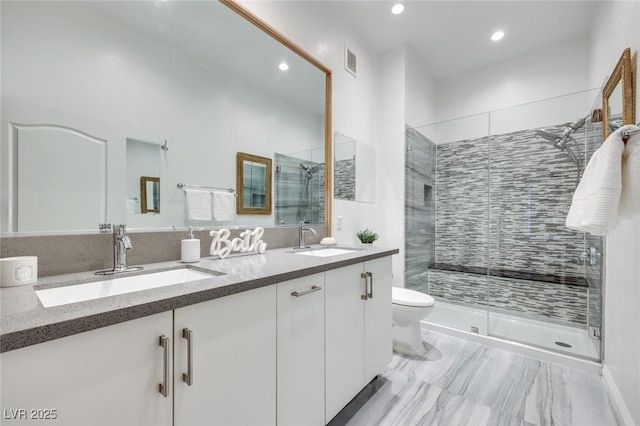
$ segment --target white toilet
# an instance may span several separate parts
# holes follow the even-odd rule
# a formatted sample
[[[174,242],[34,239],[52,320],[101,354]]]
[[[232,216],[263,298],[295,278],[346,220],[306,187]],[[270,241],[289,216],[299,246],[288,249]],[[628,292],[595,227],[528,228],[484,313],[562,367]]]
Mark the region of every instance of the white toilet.
[[[411,355],[419,354],[423,348],[421,336],[421,330],[420,321],[428,315],[432,309],[435,302],[431,296],[417,291],[393,286],[392,291],[393,340],[393,348],[395,352]]]

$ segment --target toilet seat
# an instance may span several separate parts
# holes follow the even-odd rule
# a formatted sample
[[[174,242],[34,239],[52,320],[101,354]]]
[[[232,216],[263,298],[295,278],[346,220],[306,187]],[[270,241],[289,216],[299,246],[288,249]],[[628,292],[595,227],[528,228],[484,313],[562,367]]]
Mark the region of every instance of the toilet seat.
[[[426,307],[433,306],[435,302],[433,298],[428,295],[414,290],[398,287],[392,287],[392,303],[397,305],[417,307]]]

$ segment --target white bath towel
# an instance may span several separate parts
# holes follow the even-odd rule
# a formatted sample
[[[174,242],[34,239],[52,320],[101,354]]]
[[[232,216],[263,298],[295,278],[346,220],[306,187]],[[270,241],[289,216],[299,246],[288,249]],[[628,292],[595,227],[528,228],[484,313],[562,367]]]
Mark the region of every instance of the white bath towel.
[[[209,221],[212,219],[211,195],[210,191],[206,190],[194,189],[190,188],[185,190],[185,207],[186,215],[188,220]]]
[[[622,186],[619,213],[621,219],[628,218],[640,214],[640,132],[630,136],[626,144],[622,157]],[[627,126],[634,130],[640,130],[640,127],[632,126]]]
[[[622,157],[625,146],[622,140],[621,132],[629,125],[613,132],[593,155],[586,166],[581,180],[573,196],[572,203],[566,219],[566,227],[596,235],[605,235],[615,227],[618,221],[618,214],[622,185],[621,169]]]
[[[227,192],[217,191],[213,193],[213,202],[212,206],[213,212],[213,219],[216,221],[227,222],[232,220],[234,211],[235,203],[235,196],[232,192]]]

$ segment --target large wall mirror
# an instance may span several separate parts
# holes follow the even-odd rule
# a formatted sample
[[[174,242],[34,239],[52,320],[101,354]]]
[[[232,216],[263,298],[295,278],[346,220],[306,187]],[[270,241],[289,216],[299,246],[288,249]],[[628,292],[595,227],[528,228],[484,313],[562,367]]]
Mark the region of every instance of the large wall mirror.
[[[631,124],[635,124],[635,96],[630,47],[624,50],[622,55],[603,89],[603,138],[606,139],[611,133],[624,125]]]
[[[334,132],[334,197],[338,199],[363,202],[375,202],[375,148],[353,139],[338,132]]]
[[[24,2],[0,2],[2,73],[1,171],[2,213],[1,232],[97,231],[99,222],[127,223],[130,229],[165,229],[187,226],[184,187],[235,188],[237,151],[275,160],[276,153],[308,151],[322,147],[325,156],[321,161],[327,192],[332,169],[330,103],[331,71],[234,1],[145,1],[123,2],[103,1],[69,2],[34,1]],[[18,125],[22,129],[49,126],[41,145],[75,165],[65,187],[22,184],[33,177],[51,182],[58,178],[58,173],[27,165],[48,161],[42,148],[17,156],[23,141],[35,133],[9,132]],[[199,226],[273,226],[277,223],[274,212],[256,215],[238,211],[230,221],[205,221]],[[330,223],[331,197],[323,197],[322,211],[322,223]],[[26,210],[48,212],[47,220],[28,220]],[[81,208],[67,200],[72,198],[92,200]],[[97,189],[89,190],[77,182],[88,182]],[[69,222],[55,224],[56,218],[72,218]],[[85,169],[104,174],[85,176]],[[90,191],[92,197],[83,197],[78,191]],[[278,67],[285,61],[289,67],[285,72]],[[51,192],[45,197],[38,195],[35,190]],[[141,207],[144,189],[147,205]],[[141,177],[151,178],[141,186]],[[32,201],[20,204],[26,195]]]

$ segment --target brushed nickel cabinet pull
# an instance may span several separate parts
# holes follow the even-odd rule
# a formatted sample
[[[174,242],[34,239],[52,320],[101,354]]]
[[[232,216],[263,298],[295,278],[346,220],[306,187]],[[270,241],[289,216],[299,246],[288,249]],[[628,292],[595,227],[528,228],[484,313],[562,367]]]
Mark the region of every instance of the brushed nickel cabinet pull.
[[[314,285],[308,290],[300,292],[296,291],[292,292],[291,295],[291,296],[298,297],[302,296],[321,290],[322,288]]]
[[[193,383],[193,331],[187,328],[183,328],[183,338],[187,340],[187,373],[183,373],[183,381],[190,387]]]
[[[163,349],[163,382],[159,384],[159,391],[163,396],[163,397],[167,398],[169,393],[169,364],[170,360],[169,345],[170,339],[163,335],[159,337],[159,344]]]
[[[373,297],[373,274],[370,272],[366,272],[366,276],[368,277],[369,285],[369,291],[367,295],[368,299],[374,298]]]
[[[361,295],[361,299],[364,300],[368,300],[368,283],[367,274],[365,273],[361,273],[361,278],[364,279],[364,294]]]

